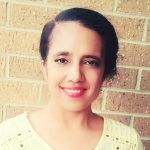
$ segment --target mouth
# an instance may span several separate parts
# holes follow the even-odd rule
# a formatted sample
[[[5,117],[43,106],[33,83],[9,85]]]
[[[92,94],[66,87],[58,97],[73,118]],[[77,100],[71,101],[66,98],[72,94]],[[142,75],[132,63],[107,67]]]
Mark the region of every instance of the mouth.
[[[64,93],[68,96],[72,98],[79,98],[84,95],[86,89],[81,87],[75,87],[71,88],[63,87],[61,88]]]

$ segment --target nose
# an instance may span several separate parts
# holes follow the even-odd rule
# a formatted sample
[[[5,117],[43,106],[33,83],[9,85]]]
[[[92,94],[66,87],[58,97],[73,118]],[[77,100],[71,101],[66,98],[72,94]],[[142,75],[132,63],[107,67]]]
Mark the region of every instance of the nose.
[[[69,81],[76,83],[83,82],[85,80],[85,76],[81,66],[79,65],[81,64],[73,64],[70,68],[70,69],[67,76],[68,81]]]

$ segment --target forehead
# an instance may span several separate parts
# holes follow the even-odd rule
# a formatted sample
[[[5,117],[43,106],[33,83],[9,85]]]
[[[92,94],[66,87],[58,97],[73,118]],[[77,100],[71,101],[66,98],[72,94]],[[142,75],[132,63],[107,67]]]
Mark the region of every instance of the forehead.
[[[62,50],[68,51],[68,50],[80,52],[93,53],[100,53],[102,49],[102,40],[98,33],[95,31],[83,26],[82,24],[77,21],[66,21],[64,22],[56,23],[56,25],[53,30],[50,41],[50,50],[51,52],[55,51],[54,52],[61,49]]]

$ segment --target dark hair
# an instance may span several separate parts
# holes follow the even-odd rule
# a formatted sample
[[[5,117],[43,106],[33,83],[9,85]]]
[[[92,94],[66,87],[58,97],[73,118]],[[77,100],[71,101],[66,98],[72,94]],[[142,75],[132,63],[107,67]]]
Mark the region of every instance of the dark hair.
[[[72,9],[68,9],[61,12],[52,20],[45,24],[41,35],[40,46],[40,51],[41,57],[45,62],[47,57],[49,47],[50,45],[50,38],[49,38],[55,26],[55,23],[59,22],[70,21],[78,21],[84,26],[97,32],[103,40],[104,54],[104,63],[105,67],[104,72],[104,78],[111,77],[115,74],[116,74],[116,65],[118,46],[118,39],[114,28],[112,24],[101,14],[93,10],[82,8],[70,8]]]

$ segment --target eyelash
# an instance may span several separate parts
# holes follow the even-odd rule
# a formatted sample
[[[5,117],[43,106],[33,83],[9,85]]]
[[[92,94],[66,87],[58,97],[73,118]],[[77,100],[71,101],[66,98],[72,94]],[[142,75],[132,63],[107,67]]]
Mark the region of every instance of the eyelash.
[[[100,65],[100,63],[98,61],[94,60],[88,60],[84,61],[84,64],[89,65],[96,67],[99,67]]]
[[[69,62],[64,58],[59,58],[53,61],[57,62],[55,63],[62,64],[67,64]]]
[[[99,62],[95,60],[86,60],[82,62],[84,63],[83,64],[92,66],[93,67],[99,68],[98,67],[100,66],[100,62]],[[66,59],[64,58],[57,58],[59,59],[55,59],[54,61],[59,64],[64,65],[70,62]]]

